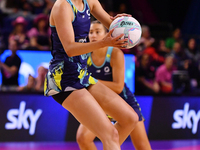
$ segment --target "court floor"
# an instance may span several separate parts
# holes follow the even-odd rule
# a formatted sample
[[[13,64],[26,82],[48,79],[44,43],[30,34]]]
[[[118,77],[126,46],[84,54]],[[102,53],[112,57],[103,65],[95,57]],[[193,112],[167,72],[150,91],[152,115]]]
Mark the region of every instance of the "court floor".
[[[77,142],[0,142],[0,150],[79,150],[78,145],[75,143]],[[150,141],[151,145],[153,150],[200,150],[200,140],[167,140],[169,141],[164,140],[162,141]],[[134,149],[131,142],[130,141],[126,141],[121,147],[122,150],[134,150]],[[98,148],[98,150],[102,150],[102,145],[99,141],[95,142],[95,143]]]

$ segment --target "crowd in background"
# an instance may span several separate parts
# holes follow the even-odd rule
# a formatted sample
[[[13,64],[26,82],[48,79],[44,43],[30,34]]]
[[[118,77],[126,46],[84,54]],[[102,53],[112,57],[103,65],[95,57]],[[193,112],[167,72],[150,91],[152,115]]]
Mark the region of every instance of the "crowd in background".
[[[200,51],[197,45],[196,39],[192,37],[185,43],[181,35],[181,30],[178,28],[174,29],[171,36],[165,39],[156,39],[153,37],[151,35],[150,29],[145,24],[142,28],[142,36],[140,41],[138,45],[128,52],[134,53],[137,59],[136,62],[136,74],[135,80],[136,82],[135,86],[136,90],[135,94],[156,94],[158,93],[167,94],[171,93],[175,94],[192,93],[199,92],[200,84]]]
[[[195,38],[191,37],[186,40],[182,38],[181,28],[177,28],[167,31],[169,32],[168,37],[154,37],[151,33],[151,28],[143,23],[140,18],[136,18],[141,23],[142,29],[142,36],[138,45],[131,49],[126,49],[122,51],[126,54],[135,54],[135,68],[135,93],[138,94],[174,94],[191,93],[200,89],[200,50]],[[50,33],[50,29],[48,20],[50,11],[55,1],[56,0],[0,0],[0,55],[6,49],[12,49],[10,46],[14,41],[18,50],[40,50],[45,51],[50,50],[51,46]],[[38,72],[38,77],[29,76],[27,85],[23,87],[18,87],[17,90],[22,91],[42,91],[44,76],[47,71],[45,68],[39,67]],[[132,14],[133,18],[136,13],[129,9],[125,3],[121,3],[116,11],[112,10],[113,1],[102,1],[102,5],[110,15],[114,16],[115,14],[124,12]],[[8,76],[12,76],[16,72],[6,66],[0,60],[0,67],[3,68],[2,74],[6,72]],[[20,64],[15,64],[15,60],[10,57],[7,60],[9,66],[15,65],[18,71]],[[162,35],[162,31],[160,31],[160,35]],[[17,86],[18,82],[14,84]]]

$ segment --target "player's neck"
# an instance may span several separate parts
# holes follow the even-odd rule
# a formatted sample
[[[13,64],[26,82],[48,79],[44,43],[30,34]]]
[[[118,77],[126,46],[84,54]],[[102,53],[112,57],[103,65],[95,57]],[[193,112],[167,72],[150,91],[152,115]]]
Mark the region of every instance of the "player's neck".
[[[82,11],[84,8],[84,1],[82,0],[71,0],[71,1],[79,11]]]
[[[109,47],[105,47],[101,48],[92,52],[92,55],[96,57],[96,56],[101,57],[105,57],[105,56],[107,52],[107,48]]]

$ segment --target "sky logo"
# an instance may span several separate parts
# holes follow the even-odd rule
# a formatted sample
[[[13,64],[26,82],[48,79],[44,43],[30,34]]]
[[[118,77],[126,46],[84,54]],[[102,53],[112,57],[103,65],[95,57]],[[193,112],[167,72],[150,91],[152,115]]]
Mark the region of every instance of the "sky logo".
[[[197,133],[198,125],[200,118],[200,110],[196,113],[194,109],[189,110],[189,103],[185,103],[184,106],[183,110],[181,109],[176,110],[173,115],[173,119],[176,121],[172,123],[172,128],[175,129],[186,129],[184,128],[192,129],[192,133],[195,134]]]
[[[10,109],[7,113],[7,119],[10,121],[5,124],[5,129],[10,130],[18,129],[19,130],[23,128],[25,129],[29,129],[29,133],[30,135],[34,135],[35,133],[36,125],[38,120],[42,113],[42,110],[40,109],[36,110],[35,115],[33,111],[34,110],[28,109],[25,110],[26,104],[23,100],[20,104],[19,109]]]

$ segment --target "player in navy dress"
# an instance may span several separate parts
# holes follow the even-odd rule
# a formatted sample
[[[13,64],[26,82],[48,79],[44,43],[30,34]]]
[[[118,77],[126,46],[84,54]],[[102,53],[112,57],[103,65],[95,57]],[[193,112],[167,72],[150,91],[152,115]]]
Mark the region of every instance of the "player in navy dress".
[[[87,69],[87,56],[86,54],[97,49],[108,46],[112,46],[121,48],[127,45],[127,39],[120,40],[123,34],[115,38],[111,36],[113,30],[109,32],[105,38],[100,41],[98,41],[91,43],[87,43],[86,44],[90,26],[90,13],[104,24],[108,29],[113,19],[122,16],[127,16],[127,14],[120,14],[114,17],[109,16],[103,9],[98,0],[57,0],[52,8],[50,16],[50,22],[52,34],[51,36],[52,40],[52,54],[53,58],[50,62],[49,69],[45,81],[44,89],[46,97],[50,95],[66,109],[81,123],[91,131],[102,141],[104,150],[120,150],[120,146],[134,128],[138,121],[138,117],[134,110],[117,94],[103,84],[92,77],[90,72]],[[106,114],[110,115],[117,121],[114,127],[107,117]]]
[[[88,70],[91,72],[93,77],[94,77],[104,84],[117,93],[134,109],[137,114],[139,118],[139,122],[137,124],[135,128],[131,133],[130,136],[133,143],[136,149],[137,150],[151,150],[151,148],[145,129],[144,124],[144,120],[143,116],[141,112],[141,109],[135,98],[133,94],[129,89],[124,81],[124,55],[122,51],[120,49],[111,47],[105,47],[90,53],[87,55],[89,56],[87,62],[88,66]],[[81,150],[96,150],[96,147],[93,141],[94,141],[95,137],[97,136],[88,129],[83,125],[81,123],[77,131],[77,141]],[[90,41],[93,42],[100,40],[106,35],[107,31],[105,27],[98,21],[93,21],[90,28],[89,37]]]

